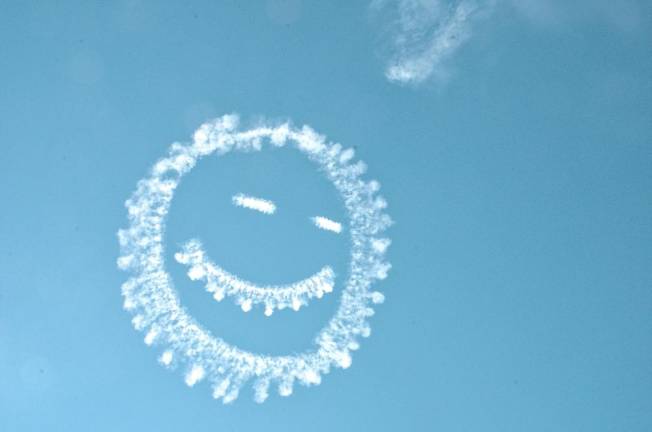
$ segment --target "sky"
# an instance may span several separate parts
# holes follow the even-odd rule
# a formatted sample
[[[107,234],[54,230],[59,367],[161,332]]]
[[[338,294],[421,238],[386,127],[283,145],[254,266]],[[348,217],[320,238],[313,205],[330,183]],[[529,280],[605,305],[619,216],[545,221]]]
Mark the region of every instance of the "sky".
[[[395,0],[315,2],[305,0],[160,2],[130,1],[0,2],[0,324],[0,431],[206,431],[293,430],[336,431],[652,431],[652,160],[652,7],[645,1],[477,0]],[[388,277],[372,284],[386,299],[368,319],[371,333],[352,354],[350,368],[335,367],[314,386],[295,385],[293,395],[282,398],[273,384],[265,403],[256,403],[250,382],[242,386],[238,399],[227,405],[212,398],[209,379],[187,386],[188,365],[160,366],[165,344],[146,345],[125,307],[121,287],[130,275],[116,265],[121,253],[117,233],[130,225],[125,202],[175,141],[188,146],[201,123],[237,112],[241,131],[271,125],[309,126],[328,141],[355,150],[354,160],[366,163],[365,181],[377,180],[393,224],[382,235],[390,239]],[[184,310],[212,334],[246,351],[268,355],[297,355],[314,346],[313,340],[337,311],[351,264],[350,211],[323,171],[300,151],[266,146],[263,150],[206,156],[180,181],[166,217],[163,260]],[[218,303],[174,256],[191,239],[200,239],[211,260],[241,279],[264,285],[292,284],[330,265],[335,273],[334,290],[297,311],[280,309],[267,318],[259,304],[246,314],[230,297]],[[235,204],[238,194],[263,199],[275,209],[267,213]],[[316,216],[341,224],[341,233],[318,228]]]

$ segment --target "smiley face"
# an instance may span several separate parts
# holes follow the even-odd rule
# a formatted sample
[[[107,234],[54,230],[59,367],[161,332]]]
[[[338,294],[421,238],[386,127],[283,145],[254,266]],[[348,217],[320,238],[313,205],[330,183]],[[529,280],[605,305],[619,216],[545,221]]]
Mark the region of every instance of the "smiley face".
[[[378,182],[361,180],[366,168],[363,162],[352,163],[354,151],[328,142],[308,127],[294,128],[288,124],[263,126],[247,130],[238,130],[238,118],[230,114],[203,125],[195,133],[191,145],[173,144],[167,157],[158,161],[127,202],[130,224],[118,233],[121,249],[118,266],[133,273],[123,285],[124,307],[133,314],[132,323],[137,330],[143,331],[146,345],[158,345],[162,352],[159,359],[164,366],[185,368],[185,382],[189,387],[205,379],[211,383],[214,397],[226,403],[233,401],[244,383],[254,380],[255,401],[262,402],[267,398],[270,385],[275,384],[281,396],[291,395],[295,381],[306,385],[320,384],[322,376],[334,367],[347,368],[351,365],[351,352],[359,348],[359,338],[370,335],[368,319],[373,313],[370,303],[381,303],[385,296],[369,289],[375,280],[385,278],[390,267],[383,257],[390,241],[381,234],[392,222],[383,211],[387,204],[378,194]],[[271,356],[245,351],[213,334],[196,321],[182,306],[170,276],[165,268],[163,243],[166,219],[174,193],[183,176],[189,172],[201,158],[214,154],[219,156],[232,151],[260,151],[266,146],[294,148],[309,158],[335,187],[342,199],[348,217],[346,233],[342,223],[322,215],[313,216],[309,222],[336,235],[348,234],[350,242],[350,260],[337,311],[315,338],[312,346],[299,354]],[[175,255],[176,260],[187,267],[190,279],[204,282],[206,289],[218,301],[231,296],[245,313],[258,307],[267,316],[281,309],[298,310],[309,302],[334,292],[335,273],[328,263],[303,279],[282,285],[262,286],[235,275],[213,262],[199,240],[190,238]],[[269,199],[237,193],[232,198],[233,205],[270,216],[276,212],[276,204]]]

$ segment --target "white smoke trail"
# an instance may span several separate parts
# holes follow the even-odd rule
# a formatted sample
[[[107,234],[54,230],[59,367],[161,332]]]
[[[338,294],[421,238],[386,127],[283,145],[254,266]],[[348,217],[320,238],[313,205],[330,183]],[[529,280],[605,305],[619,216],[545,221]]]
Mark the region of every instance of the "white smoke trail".
[[[215,300],[220,301],[226,296],[233,296],[244,312],[248,312],[255,304],[265,304],[265,316],[270,316],[275,309],[291,308],[296,311],[307,304],[309,299],[315,297],[320,298],[325,294],[333,291],[335,275],[332,269],[327,266],[311,277],[289,285],[261,287],[232,275],[206,258],[206,254],[198,240],[192,239],[184,245],[182,252],[175,254],[175,258],[178,262],[189,266],[188,276],[193,280],[201,280],[206,282],[206,290],[212,293]]]
[[[339,234],[342,230],[342,226],[340,223],[336,222],[321,216],[317,216],[312,218],[313,223],[319,228],[325,230],[331,231]]]
[[[242,384],[254,379],[255,400],[261,402],[266,399],[271,384],[276,383],[280,396],[291,395],[295,381],[308,386],[319,384],[322,376],[334,367],[347,368],[351,363],[351,352],[359,348],[358,338],[371,335],[367,319],[374,312],[369,303],[382,303],[384,295],[369,290],[374,280],[385,278],[390,267],[383,257],[390,240],[382,238],[382,233],[392,222],[382,211],[386,202],[376,195],[380,185],[375,181],[366,182],[360,179],[366,168],[363,162],[351,163],[353,151],[330,143],[307,126],[297,130],[286,123],[280,126],[264,126],[238,132],[238,116],[227,115],[203,125],[195,132],[193,143],[187,145],[173,144],[167,156],[156,163],[147,177],[139,181],[136,190],[126,203],[130,226],[117,232],[122,251],[117,266],[133,274],[122,286],[125,308],[133,314],[132,323],[137,330],[145,332],[145,343],[162,347],[159,363],[171,367],[184,367],[186,384],[193,386],[204,378],[212,383],[214,397],[228,403],[236,399]],[[289,142],[318,166],[333,183],[341,195],[350,220],[351,258],[349,272],[336,313],[315,338],[313,346],[299,355],[269,356],[244,351],[214,335],[200,325],[182,306],[170,276],[163,267],[165,221],[174,193],[182,177],[191,170],[199,159],[213,153],[220,155],[230,151],[244,151],[261,150],[265,141],[274,146],[284,146]]]
[[[267,214],[271,214],[275,213],[276,209],[275,204],[271,201],[259,198],[249,196],[242,194],[238,194],[232,197],[233,203],[237,206],[247,208],[261,212]]]

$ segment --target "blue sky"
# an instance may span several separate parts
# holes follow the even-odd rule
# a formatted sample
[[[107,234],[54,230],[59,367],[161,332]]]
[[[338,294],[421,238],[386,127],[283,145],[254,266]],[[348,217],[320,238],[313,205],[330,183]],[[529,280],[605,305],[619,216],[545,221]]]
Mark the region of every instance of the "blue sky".
[[[652,429],[652,276],[652,195],[652,9],[644,1],[434,1],[317,2],[288,0],[251,2],[3,2],[0,8],[0,162],[0,197],[0,431],[74,430],[268,430],[645,431]],[[156,364],[163,347],[147,347],[124,308],[120,288],[127,275],[115,266],[120,252],[116,232],[127,225],[126,198],[173,142],[190,142],[194,130],[207,119],[238,112],[245,128],[268,122],[308,126],[349,148],[369,166],[365,178],[378,180],[392,218],[389,277],[373,285],[387,297],[370,320],[372,337],[363,339],[350,368],[332,370],[317,387],[297,387],[290,398],[280,398],[274,388],[265,404],[256,404],[247,385],[231,406],[212,399],[208,383],[186,387],[183,368],[170,371]],[[299,153],[283,149],[205,159],[181,183],[167,219],[165,260],[184,307],[210,331],[245,349],[274,354],[302,352],[336,309],[348,261],[347,227],[340,235],[316,229],[309,218],[318,215],[346,221],[346,211],[330,183]],[[245,314],[230,301],[216,303],[173,257],[181,243],[199,236],[213,258],[230,271],[260,283],[285,283],[306,277],[328,263],[339,274],[334,292],[298,312]],[[233,206],[230,199],[239,192],[273,200],[278,210],[272,217]],[[420,65],[419,74],[387,74],[392,66]]]

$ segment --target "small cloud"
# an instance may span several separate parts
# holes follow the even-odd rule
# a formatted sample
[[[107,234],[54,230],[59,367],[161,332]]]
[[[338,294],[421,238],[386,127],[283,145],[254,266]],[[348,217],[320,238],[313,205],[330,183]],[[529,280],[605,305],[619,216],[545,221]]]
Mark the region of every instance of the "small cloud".
[[[477,2],[473,0],[462,0],[453,4],[440,0],[397,0],[395,1],[377,1],[372,3],[372,10],[377,12],[391,7],[393,13],[390,19],[389,32],[391,49],[385,75],[389,81],[404,84],[419,84],[433,77],[446,77],[444,61],[450,57],[471,37],[474,18],[494,4],[492,1]]]

